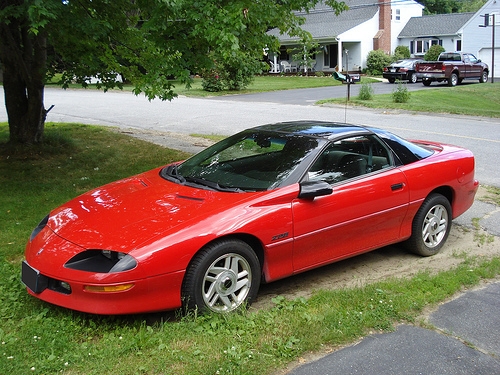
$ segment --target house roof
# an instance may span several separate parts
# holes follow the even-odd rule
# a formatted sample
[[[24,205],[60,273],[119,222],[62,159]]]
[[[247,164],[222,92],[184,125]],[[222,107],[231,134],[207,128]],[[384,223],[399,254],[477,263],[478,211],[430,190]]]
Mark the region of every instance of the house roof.
[[[305,22],[301,27],[310,33],[315,40],[322,39],[333,38],[373,18],[376,14],[378,10],[378,0],[343,0],[350,9],[341,13],[337,16],[332,8],[322,3],[318,4],[315,8],[308,12],[299,12],[295,14],[305,17]],[[282,43],[284,42],[297,40],[296,36],[293,38],[286,34],[280,35],[279,29],[271,29],[268,34],[278,37]]]
[[[429,15],[418,17],[412,17],[407,23],[398,36],[400,38],[412,38],[428,36],[444,36],[457,34],[466,23],[476,14],[471,12],[469,13],[455,13],[451,14]]]

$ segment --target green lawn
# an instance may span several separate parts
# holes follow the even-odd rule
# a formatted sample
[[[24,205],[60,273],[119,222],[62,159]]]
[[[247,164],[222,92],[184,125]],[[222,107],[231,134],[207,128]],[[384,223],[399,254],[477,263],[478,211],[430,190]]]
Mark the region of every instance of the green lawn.
[[[454,87],[450,87],[442,86],[433,88],[432,86],[419,91],[410,92],[410,97],[408,103],[394,103],[392,94],[374,95],[371,100],[361,100],[356,97],[351,97],[350,105],[357,106],[362,106],[372,108],[381,108],[420,112],[445,113],[476,116],[495,117],[500,117],[500,82],[482,84],[476,83],[467,83]],[[345,105],[347,99],[343,98],[341,99],[329,99],[320,101],[318,104],[336,104]],[[396,83],[393,90],[397,90],[398,86]]]
[[[391,331],[398,322],[414,322],[424,309],[443,301],[464,288],[476,285],[482,280],[497,277],[500,273],[500,259],[470,258],[463,254],[455,254],[462,263],[456,268],[438,274],[422,273],[407,279],[392,279],[356,288],[318,291],[309,299],[288,300],[281,297],[273,298],[272,307],[260,311],[222,316],[182,316],[178,313],[114,317],[104,317],[82,314],[50,305],[28,296],[20,282],[20,268],[25,244],[33,228],[51,209],[93,187],[183,158],[188,155],[129,137],[109,128],[72,124],[46,124],[46,145],[20,149],[7,145],[8,129],[7,124],[0,124],[0,330],[0,374],[18,375],[33,374],[125,374],[273,374],[306,353],[335,347],[358,340],[369,331]]]

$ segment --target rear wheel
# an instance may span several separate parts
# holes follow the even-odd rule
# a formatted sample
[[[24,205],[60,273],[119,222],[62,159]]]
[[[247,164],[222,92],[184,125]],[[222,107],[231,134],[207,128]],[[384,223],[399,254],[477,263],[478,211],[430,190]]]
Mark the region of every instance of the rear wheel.
[[[449,86],[453,87],[457,85],[459,80],[458,75],[456,73],[452,73],[449,78],[448,81],[448,86]]]
[[[218,313],[223,313],[235,310],[242,306],[249,305],[256,296],[259,288],[261,271],[259,260],[252,248],[245,242],[238,240],[219,240],[202,249],[194,258],[187,270],[182,288],[183,305],[186,310],[211,311]]]
[[[451,226],[452,215],[450,202],[442,194],[431,194],[423,203],[414,218],[412,226],[412,236],[405,242],[410,251],[423,256],[429,256],[437,254],[447,240]]]
[[[422,82],[424,86],[430,86],[431,84],[431,80],[427,79],[424,79]]]
[[[390,84],[395,83],[395,78],[388,78],[389,83],[392,83]]]

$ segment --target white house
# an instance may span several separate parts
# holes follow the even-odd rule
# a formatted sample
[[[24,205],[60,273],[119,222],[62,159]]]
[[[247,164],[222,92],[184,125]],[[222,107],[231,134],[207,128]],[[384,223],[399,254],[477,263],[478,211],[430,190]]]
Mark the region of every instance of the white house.
[[[464,27],[474,15],[474,13],[457,13],[453,14],[427,15],[420,17],[416,17],[410,18],[398,35],[398,45],[408,46],[411,54],[415,57],[423,57],[424,55],[432,45],[440,45],[447,51],[463,51],[462,38],[464,31]],[[466,51],[473,53],[473,51]]]
[[[493,45],[493,17],[495,20],[496,26],[500,25],[500,0],[490,0],[463,26],[462,37],[462,47],[463,51],[470,52],[474,54],[489,66],[491,76],[493,72],[495,77],[500,77],[500,28],[496,27],[495,39],[495,45]],[[485,25],[485,15],[488,14],[488,27],[480,27]]]
[[[349,9],[337,16],[331,7],[321,3],[308,13],[304,12],[297,13],[305,18],[305,22],[302,28],[310,33],[319,46],[315,58],[314,70],[318,71],[331,72],[338,66],[340,70],[358,70],[366,66],[366,57],[371,50],[382,49],[388,53],[392,53],[397,44],[397,36],[408,20],[412,17],[422,15],[423,6],[415,1],[411,0],[402,0],[395,2],[388,2],[384,0],[346,0]],[[299,39],[280,34],[278,29],[273,29],[269,33],[279,38],[282,47],[279,53],[270,53],[270,59],[276,63],[284,62],[287,70],[300,69],[300,61],[294,61],[288,52],[291,49],[299,47]]]

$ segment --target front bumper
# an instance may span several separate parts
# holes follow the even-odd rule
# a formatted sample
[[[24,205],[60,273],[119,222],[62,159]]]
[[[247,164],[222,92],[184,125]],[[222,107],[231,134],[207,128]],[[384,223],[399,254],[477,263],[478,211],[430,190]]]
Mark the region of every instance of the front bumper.
[[[137,280],[131,280],[118,283],[106,283],[104,279],[101,283],[70,280],[61,280],[45,275],[32,267],[27,262],[23,262],[22,275],[22,281],[27,287],[29,294],[41,300],[66,308],[87,313],[107,315],[132,314],[137,313],[171,310],[181,307],[181,290],[182,282],[185,272],[180,271]],[[125,291],[100,292],[89,291],[87,287],[113,287],[133,284]]]

